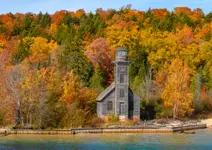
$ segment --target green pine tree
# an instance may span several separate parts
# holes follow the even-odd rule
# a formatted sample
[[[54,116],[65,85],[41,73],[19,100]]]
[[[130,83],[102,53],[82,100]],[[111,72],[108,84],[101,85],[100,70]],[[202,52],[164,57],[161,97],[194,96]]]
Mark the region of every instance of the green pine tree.
[[[90,87],[94,89],[95,89],[100,92],[104,90],[104,83],[105,81],[102,70],[98,65],[97,67],[94,71],[93,75],[90,79]]]
[[[92,70],[92,66],[91,65],[84,54],[81,40],[79,39],[77,35],[74,35],[68,34],[66,38],[63,43],[62,42],[63,47],[61,51],[59,60],[61,67],[64,67],[69,70],[73,70],[73,71],[81,80],[86,87],[89,83],[89,81],[91,74]]]
[[[145,79],[146,71],[146,67],[144,62],[141,66],[137,75],[135,78],[134,82],[133,83],[132,89],[135,90],[142,84],[143,84],[143,83]]]

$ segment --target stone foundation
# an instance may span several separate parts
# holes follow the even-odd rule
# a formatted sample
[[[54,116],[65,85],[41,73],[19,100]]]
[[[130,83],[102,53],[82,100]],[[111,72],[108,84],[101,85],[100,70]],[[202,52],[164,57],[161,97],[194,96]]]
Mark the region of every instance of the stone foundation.
[[[132,120],[133,118],[133,121],[140,121],[140,116],[133,116]]]
[[[119,120],[121,121],[125,121],[129,119],[128,118],[127,116],[119,116]]]

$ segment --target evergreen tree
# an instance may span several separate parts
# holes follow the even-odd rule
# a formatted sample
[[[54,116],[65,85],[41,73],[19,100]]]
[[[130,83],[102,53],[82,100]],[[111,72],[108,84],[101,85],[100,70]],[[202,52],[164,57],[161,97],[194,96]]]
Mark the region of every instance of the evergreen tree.
[[[15,36],[20,34],[21,30],[21,28],[16,24],[14,24],[12,31],[12,36]]]
[[[104,89],[104,85],[105,79],[103,78],[104,76],[102,71],[100,67],[98,65],[97,67],[94,71],[93,75],[90,79],[90,87],[97,90],[99,92],[103,91]]]
[[[145,19],[148,18],[150,19],[151,22],[154,18],[154,16],[151,10],[151,8],[149,8],[145,13],[144,17]]]
[[[143,83],[145,79],[145,76],[147,71],[144,61],[143,64],[142,64],[136,77],[135,78],[133,85],[133,89],[136,90],[142,83],[143,85]]]
[[[82,38],[84,34],[84,33],[88,33],[92,35],[95,35],[95,37],[99,37],[103,36],[103,30],[106,26],[106,25],[104,21],[98,14],[94,15],[91,12],[89,15],[79,27],[79,33]]]
[[[38,24],[39,24],[43,27],[49,27],[51,24],[51,18],[49,14],[48,13],[42,14],[42,12],[40,12],[38,16],[37,23]]]
[[[209,22],[207,23],[212,22],[212,12],[211,12],[207,14],[204,19],[206,23],[207,22]]]
[[[23,26],[24,30],[30,30],[31,26],[31,25],[33,22],[32,14],[28,13],[29,14],[26,14],[24,19],[23,22]]]
[[[68,26],[64,24],[61,24],[58,29],[55,36],[56,41],[60,44],[63,42],[64,42],[64,41],[68,35],[69,34],[73,36],[74,36],[75,32],[75,30],[73,26],[71,24],[68,28]]]
[[[189,26],[193,28],[195,27],[195,22],[193,22],[191,18],[185,13],[182,13],[181,16],[181,22],[185,25]]]
[[[78,36],[74,35],[68,34],[66,38],[64,43],[62,44],[63,46],[60,56],[59,63],[60,61],[61,67],[64,66],[69,70],[73,70],[74,74],[78,75],[84,85],[88,85],[89,83],[89,79],[91,75],[92,69],[91,65],[88,61],[84,54],[82,44]]]
[[[178,18],[174,15],[173,11],[172,13],[167,13],[167,14],[163,20],[162,19],[158,25],[158,29],[163,30],[169,31],[170,32],[174,30],[175,30],[176,26],[177,22],[178,24]]]
[[[6,34],[7,32],[4,24],[1,25],[0,23],[0,33]]]
[[[30,55],[30,45],[24,44],[22,40],[21,40],[20,44],[19,44],[17,49],[14,53],[13,51],[12,58],[12,63],[15,64],[21,63],[24,59]]]
[[[68,13],[66,13],[63,18],[60,24],[64,24],[68,26],[68,27],[73,25],[74,24],[79,24],[79,19],[75,17],[70,16]]]

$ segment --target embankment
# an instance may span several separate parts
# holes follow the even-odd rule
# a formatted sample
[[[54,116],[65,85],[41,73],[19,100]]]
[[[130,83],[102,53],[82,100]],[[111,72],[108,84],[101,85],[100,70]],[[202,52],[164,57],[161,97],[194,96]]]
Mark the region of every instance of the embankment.
[[[89,133],[171,133],[180,131],[189,130],[202,129],[207,128],[206,124],[194,124],[196,125],[183,126],[168,128],[140,128],[136,127],[124,128],[125,127],[119,128],[75,128],[68,130],[25,130],[27,129],[11,130],[1,129],[0,132],[0,134],[6,134],[4,135],[15,134],[70,134]]]

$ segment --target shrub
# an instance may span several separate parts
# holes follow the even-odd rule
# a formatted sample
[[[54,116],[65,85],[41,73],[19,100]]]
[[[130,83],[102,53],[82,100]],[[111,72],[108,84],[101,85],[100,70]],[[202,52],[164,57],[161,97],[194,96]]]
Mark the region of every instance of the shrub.
[[[164,118],[171,118],[173,116],[172,111],[170,108],[161,107],[160,112],[157,113],[156,116],[157,119]]]
[[[118,122],[119,121],[119,117],[113,114],[111,115],[107,115],[106,118],[106,122]]]
[[[0,126],[3,126],[4,124],[4,116],[5,116],[3,111],[1,109],[0,111]]]
[[[143,100],[142,102],[141,100],[140,106],[141,112],[140,110],[141,115],[141,119],[143,120],[147,120],[154,119],[156,115],[156,110],[158,109],[155,109],[159,106],[157,106],[158,104],[158,102],[154,100]]]
[[[103,125],[104,121],[100,118],[99,118],[96,116],[92,118],[91,119],[88,123],[87,125],[90,127],[101,127]]]

